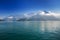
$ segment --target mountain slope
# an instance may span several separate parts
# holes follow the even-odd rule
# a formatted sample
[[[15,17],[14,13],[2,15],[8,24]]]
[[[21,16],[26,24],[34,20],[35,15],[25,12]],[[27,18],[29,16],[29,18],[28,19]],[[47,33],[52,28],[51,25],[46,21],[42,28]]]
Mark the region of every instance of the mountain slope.
[[[60,14],[53,13],[49,11],[48,12],[46,11],[39,11],[35,13],[25,14],[24,15],[25,18],[23,19],[26,21],[55,21],[56,19],[56,21],[60,20],[59,16],[60,18]]]

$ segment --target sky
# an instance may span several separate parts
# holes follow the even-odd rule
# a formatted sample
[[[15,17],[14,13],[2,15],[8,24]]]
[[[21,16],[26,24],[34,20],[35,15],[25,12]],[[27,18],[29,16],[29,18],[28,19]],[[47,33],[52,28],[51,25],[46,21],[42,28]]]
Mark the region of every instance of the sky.
[[[42,10],[50,11],[59,12],[60,10],[60,0],[0,0],[0,16],[15,15],[20,15],[26,13],[24,12],[29,12],[33,11]]]

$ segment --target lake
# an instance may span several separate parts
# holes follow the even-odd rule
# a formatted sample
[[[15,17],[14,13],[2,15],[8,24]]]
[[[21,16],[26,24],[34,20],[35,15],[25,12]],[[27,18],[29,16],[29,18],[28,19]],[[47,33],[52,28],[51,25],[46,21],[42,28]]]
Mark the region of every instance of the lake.
[[[0,22],[0,40],[60,40],[60,21],[21,21],[15,22],[17,21],[13,22]]]

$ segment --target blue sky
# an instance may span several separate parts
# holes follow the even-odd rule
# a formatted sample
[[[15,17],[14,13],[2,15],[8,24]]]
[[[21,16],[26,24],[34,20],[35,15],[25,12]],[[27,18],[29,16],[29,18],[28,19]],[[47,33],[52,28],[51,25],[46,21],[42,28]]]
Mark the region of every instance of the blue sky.
[[[0,16],[3,15],[7,16],[8,15],[20,15],[26,12],[32,11],[43,10],[49,11],[49,10],[53,11],[58,12],[60,11],[60,0],[0,0]]]

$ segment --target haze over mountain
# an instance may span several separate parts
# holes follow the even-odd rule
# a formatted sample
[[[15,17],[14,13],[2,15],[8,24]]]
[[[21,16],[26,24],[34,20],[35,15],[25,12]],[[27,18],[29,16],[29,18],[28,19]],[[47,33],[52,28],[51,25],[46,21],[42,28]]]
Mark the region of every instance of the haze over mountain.
[[[24,18],[27,20],[32,21],[49,21],[49,20],[53,21],[58,20],[56,21],[60,20],[60,14],[51,12],[52,11],[38,11],[36,12],[32,13],[34,12],[30,13],[24,14]]]
[[[59,13],[55,13],[50,11],[38,11],[36,12],[26,13],[21,16],[17,17],[12,16],[4,17],[0,17],[0,20],[11,20],[12,22],[12,20],[25,21],[60,21],[60,14]]]

